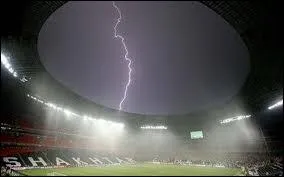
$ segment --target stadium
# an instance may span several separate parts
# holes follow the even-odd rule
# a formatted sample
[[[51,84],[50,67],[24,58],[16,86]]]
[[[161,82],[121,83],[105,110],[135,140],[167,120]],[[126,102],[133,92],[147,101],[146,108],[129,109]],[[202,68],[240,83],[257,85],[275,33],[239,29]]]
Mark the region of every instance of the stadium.
[[[244,1],[134,2],[25,1],[15,2],[7,1],[4,5],[1,40],[1,176],[140,176],[283,176],[283,143],[282,139],[283,107],[283,60],[284,54],[280,39],[283,32],[281,25],[281,5],[276,2]]]

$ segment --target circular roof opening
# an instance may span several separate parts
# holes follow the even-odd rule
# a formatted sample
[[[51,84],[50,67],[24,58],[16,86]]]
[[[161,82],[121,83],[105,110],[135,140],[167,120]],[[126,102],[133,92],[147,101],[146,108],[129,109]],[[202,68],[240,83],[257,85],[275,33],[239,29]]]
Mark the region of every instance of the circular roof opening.
[[[162,115],[169,114],[183,114],[212,107],[223,104],[237,94],[244,82],[249,71],[249,56],[247,48],[238,33],[225,20],[210,9],[198,2],[115,2],[122,12],[122,19],[117,28],[119,34],[124,37],[129,52],[129,56],[133,62],[132,80],[122,110],[133,113]],[[38,39],[38,50],[42,64],[53,77],[76,93],[98,104],[117,109],[123,96],[128,77],[128,70],[127,63],[124,58],[125,52],[119,39],[114,38],[114,26],[118,17],[118,14],[111,2],[91,2],[68,2],[52,14],[46,21],[40,31]]]

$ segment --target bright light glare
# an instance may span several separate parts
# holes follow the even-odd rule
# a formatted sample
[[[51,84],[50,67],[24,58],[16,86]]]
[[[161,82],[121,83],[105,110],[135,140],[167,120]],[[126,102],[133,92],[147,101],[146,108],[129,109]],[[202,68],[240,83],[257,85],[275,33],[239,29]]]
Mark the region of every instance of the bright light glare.
[[[17,73],[15,71],[13,74],[14,77],[17,77]]]
[[[99,119],[95,121],[99,124],[96,125],[99,126],[101,129],[106,130],[113,130],[117,129],[115,130],[120,130],[124,128],[124,124],[122,123],[118,123],[107,120],[101,119]]]
[[[8,60],[8,59],[5,55],[1,53],[1,62],[10,73],[15,77],[17,77],[17,74],[11,66],[11,65]]]
[[[158,130],[167,129],[167,127],[165,126],[156,126],[147,125],[139,127],[142,129],[147,129]]]
[[[102,119],[99,119],[97,120],[99,124],[106,124],[106,120]]]
[[[18,73],[14,70],[9,62],[7,57],[3,54],[1,52],[1,62],[4,66],[13,76],[13,77],[17,78],[18,77]],[[24,81],[20,80],[23,82],[25,82],[28,80]]]
[[[120,130],[124,128],[124,124],[122,123],[113,122],[108,120],[100,119],[96,119],[92,117],[86,115],[89,115],[87,114],[82,116],[74,113],[71,111],[67,109],[65,109],[53,103],[44,101],[29,94],[27,94],[27,98],[28,97],[47,106],[54,109],[55,110],[63,112],[68,116],[71,115],[81,118],[86,121],[88,120],[94,122],[92,123],[97,123],[98,126],[104,129],[118,129]]]
[[[277,107],[279,107],[283,105],[283,98],[282,100],[278,102],[273,105],[268,107],[269,110],[271,110]]]
[[[9,68],[8,71],[13,74],[14,72],[13,68]]]
[[[64,109],[64,113],[67,115],[70,115],[71,113],[72,112],[67,109]]]
[[[10,65],[7,58],[4,54],[1,53],[1,62],[6,68],[10,68]]]
[[[230,118],[225,119],[220,121],[221,124],[229,123],[230,122],[240,120],[247,118],[250,118],[252,116],[250,115],[241,115],[239,116],[238,116]]]
[[[23,77],[19,80],[22,81],[23,83],[29,81],[24,77]]]
[[[122,123],[118,123],[112,122],[108,125],[110,126],[105,128],[114,129],[120,130],[124,128],[124,124]]]
[[[54,109],[57,109],[57,106],[54,104],[49,102],[48,104],[47,102],[47,106],[48,106]]]

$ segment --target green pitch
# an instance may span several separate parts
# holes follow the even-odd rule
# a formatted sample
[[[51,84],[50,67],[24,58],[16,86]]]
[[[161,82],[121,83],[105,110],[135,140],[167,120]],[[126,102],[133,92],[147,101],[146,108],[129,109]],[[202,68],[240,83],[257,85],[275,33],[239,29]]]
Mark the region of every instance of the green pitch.
[[[205,167],[200,167],[169,165],[142,164],[139,165],[125,165],[117,166],[95,167],[76,167],[68,168],[46,169],[35,169],[23,170],[22,173],[32,176],[53,176],[50,174],[54,173],[54,176],[59,175],[74,176],[78,175],[79,176],[88,176],[92,175],[97,176],[95,175],[110,176],[114,175],[121,176],[134,175],[151,176],[160,176],[164,175],[169,176],[198,176],[196,175],[203,176],[232,176],[240,174],[240,169],[217,168]]]

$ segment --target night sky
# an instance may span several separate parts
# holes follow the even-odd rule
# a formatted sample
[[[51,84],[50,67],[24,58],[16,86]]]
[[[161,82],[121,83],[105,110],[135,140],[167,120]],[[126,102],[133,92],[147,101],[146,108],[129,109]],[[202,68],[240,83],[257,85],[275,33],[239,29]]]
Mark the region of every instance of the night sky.
[[[237,94],[244,82],[249,72],[249,56],[246,46],[237,33],[227,22],[210,9],[198,2],[120,2],[116,3],[122,13],[122,21],[118,27],[118,33],[125,37],[130,56],[133,61],[133,81],[129,89],[128,96],[123,105],[123,111],[134,113],[163,115],[168,114],[182,114],[205,109],[223,104]],[[111,2],[89,2],[69,2],[63,6],[50,16],[41,29],[38,40],[38,50],[42,64],[53,77],[78,94],[98,104],[117,109],[123,95],[128,76],[127,63],[124,59],[124,51],[120,40],[114,38],[114,25],[119,14],[113,7]]]

